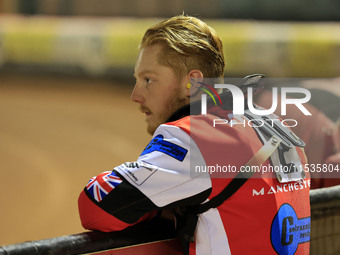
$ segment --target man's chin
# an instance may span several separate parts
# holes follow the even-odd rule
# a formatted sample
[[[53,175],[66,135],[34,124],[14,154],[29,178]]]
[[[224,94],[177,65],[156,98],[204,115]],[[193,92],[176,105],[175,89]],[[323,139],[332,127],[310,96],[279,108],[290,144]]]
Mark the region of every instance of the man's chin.
[[[155,117],[151,119],[152,118],[150,118],[146,120],[147,122],[147,133],[151,135],[153,135],[157,129],[160,125],[166,123],[166,122],[170,115],[162,115],[161,117],[155,118],[156,117],[154,116],[151,117]]]
[[[147,133],[151,135],[151,137],[154,133],[156,129],[152,128],[149,126],[147,126]]]
[[[155,132],[159,125],[155,125],[154,123],[149,124],[148,122],[147,124],[147,133],[151,135],[152,136]]]
[[[165,122],[160,122],[162,123],[151,123],[149,124],[148,122],[147,127],[147,133],[151,135],[153,135],[159,126],[163,123]]]

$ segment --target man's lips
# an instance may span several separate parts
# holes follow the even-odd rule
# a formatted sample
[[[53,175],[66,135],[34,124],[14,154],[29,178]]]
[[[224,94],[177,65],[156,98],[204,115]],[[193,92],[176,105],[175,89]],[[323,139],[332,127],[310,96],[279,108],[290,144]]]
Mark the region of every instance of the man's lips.
[[[141,106],[140,109],[140,111],[146,115],[147,116],[151,115],[152,114],[150,110],[148,108]]]

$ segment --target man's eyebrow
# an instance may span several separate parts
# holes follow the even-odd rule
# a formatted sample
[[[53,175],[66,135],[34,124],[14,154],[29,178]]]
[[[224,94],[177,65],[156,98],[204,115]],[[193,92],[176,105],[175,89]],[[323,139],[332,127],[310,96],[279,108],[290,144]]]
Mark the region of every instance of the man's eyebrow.
[[[135,72],[134,74],[135,78],[137,76],[142,76],[148,74],[153,74],[157,75],[158,73],[154,71],[149,70],[146,70],[142,71],[136,74]]]

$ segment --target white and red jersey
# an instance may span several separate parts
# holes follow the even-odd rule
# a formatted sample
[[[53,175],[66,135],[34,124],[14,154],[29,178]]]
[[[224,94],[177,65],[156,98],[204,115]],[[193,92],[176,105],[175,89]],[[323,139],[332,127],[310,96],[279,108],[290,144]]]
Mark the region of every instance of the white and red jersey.
[[[127,162],[109,171],[92,178],[79,197],[79,209],[82,225],[88,229],[104,231],[117,231],[142,221],[154,217],[159,210],[199,204],[219,194],[230,182],[237,173],[232,171],[241,169],[263,145],[263,141],[267,137],[248,125],[213,125],[217,118],[227,119],[230,112],[215,106],[207,115],[187,116],[173,122],[162,124],[155,132],[153,138],[135,162]],[[190,244],[190,254],[204,255],[241,254],[309,254],[310,226],[310,212],[309,195],[310,181],[309,177],[297,181],[278,180],[273,172],[257,173],[218,208],[213,208],[199,215],[195,236],[195,243]],[[303,149],[294,147],[283,155],[286,164],[304,165],[306,161]],[[281,157],[277,151],[262,165],[272,166],[281,164]]]

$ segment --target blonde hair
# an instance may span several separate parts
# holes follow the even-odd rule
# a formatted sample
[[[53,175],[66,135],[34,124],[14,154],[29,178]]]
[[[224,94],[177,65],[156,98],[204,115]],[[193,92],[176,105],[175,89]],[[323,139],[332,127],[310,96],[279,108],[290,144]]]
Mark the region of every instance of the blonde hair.
[[[180,15],[162,21],[148,29],[145,33],[141,42],[139,49],[156,44],[160,44],[164,47],[158,58],[159,63],[172,68],[177,74],[182,76],[192,70],[200,70],[206,78],[212,78],[223,77],[225,64],[224,59],[222,42],[215,30],[199,19],[194,17],[184,15]]]

